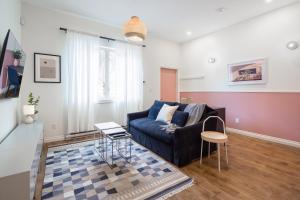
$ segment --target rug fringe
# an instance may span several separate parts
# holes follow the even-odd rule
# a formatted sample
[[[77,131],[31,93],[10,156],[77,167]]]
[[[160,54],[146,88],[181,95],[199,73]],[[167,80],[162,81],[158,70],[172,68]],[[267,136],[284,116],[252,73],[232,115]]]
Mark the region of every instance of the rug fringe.
[[[165,200],[175,195],[176,194],[177,194],[183,191],[184,190],[185,190],[194,185],[194,181],[193,179],[190,183],[177,189],[173,191],[158,198],[157,200]]]

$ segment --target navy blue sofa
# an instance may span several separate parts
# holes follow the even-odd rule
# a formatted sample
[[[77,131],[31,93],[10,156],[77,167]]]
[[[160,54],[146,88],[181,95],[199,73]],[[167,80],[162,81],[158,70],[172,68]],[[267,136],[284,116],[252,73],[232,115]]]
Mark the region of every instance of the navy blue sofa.
[[[132,135],[133,140],[144,146],[168,161],[178,166],[183,166],[192,162],[192,160],[200,158],[201,142],[201,138],[200,134],[202,130],[203,121],[209,116],[217,115],[218,113],[210,107],[206,106],[202,117],[198,123],[194,125],[177,128],[174,133],[169,133],[162,129],[161,125],[165,125],[167,123],[160,121],[155,121],[157,115],[160,109],[163,105],[165,103],[169,105],[178,105],[179,107],[174,115],[178,112],[181,117],[184,115],[183,111],[187,104],[182,104],[175,102],[166,102],[156,101],[151,108],[145,111],[135,113],[131,113],[127,115],[128,123],[127,121],[128,130]],[[206,130],[216,130],[217,121],[213,119],[206,122]],[[208,155],[208,143],[204,141],[203,156]],[[215,151],[217,146],[211,143],[211,151]],[[174,116],[172,121],[173,123]]]

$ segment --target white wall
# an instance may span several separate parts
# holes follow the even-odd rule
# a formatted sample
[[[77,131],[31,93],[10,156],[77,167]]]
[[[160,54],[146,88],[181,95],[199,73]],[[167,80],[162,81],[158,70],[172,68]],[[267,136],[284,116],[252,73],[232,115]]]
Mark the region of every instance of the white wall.
[[[149,37],[146,42],[147,46],[144,50],[144,80],[146,81],[144,85],[144,108],[149,108],[153,103],[154,99],[160,99],[160,68],[162,67],[179,68],[180,64],[180,52],[179,45],[175,43],[155,38]]]
[[[263,91],[267,92],[272,91],[296,91],[300,92],[300,48],[294,51],[290,51],[286,47],[287,42],[293,40],[300,42],[300,3],[298,3],[272,12],[252,19],[198,39],[182,44],[181,49],[182,65],[181,72],[182,76],[205,75],[204,79],[196,80],[187,80],[181,81],[181,91]],[[227,64],[250,60],[258,58],[268,58],[268,84],[262,85],[227,86]],[[216,58],[216,64],[209,64],[208,60],[211,56]]]
[[[11,29],[18,41],[21,42],[21,29],[20,22],[21,4],[19,0],[0,0],[0,46],[2,50],[2,43],[6,35],[8,29]],[[0,141],[3,136],[7,134],[17,125],[18,119],[18,104],[19,100],[15,98],[16,99],[0,99]]]
[[[26,23],[22,28],[22,35],[23,47],[27,55],[27,61],[25,70],[26,76],[23,81],[22,85],[24,86],[22,104],[26,103],[26,97],[31,90],[36,95],[41,96],[40,107],[39,105],[40,118],[45,124],[45,135],[46,139],[59,139],[63,136],[65,128],[65,119],[64,115],[65,111],[63,105],[63,84],[45,84],[33,82],[33,53],[36,52],[63,55],[65,37],[65,33],[57,29],[64,27],[99,34],[110,37],[117,38],[122,38],[120,29],[105,25],[76,16],[42,8],[23,3],[22,6],[22,15]],[[146,108],[153,103],[154,99],[159,99],[160,94],[159,85],[159,66],[166,66],[179,67],[179,56],[180,50],[178,44],[149,36],[146,42],[147,47],[144,50],[144,73],[146,82],[144,86],[144,106]],[[97,107],[96,118],[98,122],[112,120],[111,110],[112,104],[99,104]]]

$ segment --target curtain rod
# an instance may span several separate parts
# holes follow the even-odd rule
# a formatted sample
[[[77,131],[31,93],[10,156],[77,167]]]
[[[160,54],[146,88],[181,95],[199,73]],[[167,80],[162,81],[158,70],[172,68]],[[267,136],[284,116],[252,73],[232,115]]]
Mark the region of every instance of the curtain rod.
[[[147,46],[143,44],[139,44],[133,43],[123,40],[116,39],[102,36],[100,35],[101,36],[94,34],[85,32],[73,30],[62,27],[60,27],[59,30],[66,32],[69,30],[80,33],[88,35],[96,36],[102,39],[108,40],[111,41],[116,41],[130,44],[139,46],[144,47],[145,47]]]

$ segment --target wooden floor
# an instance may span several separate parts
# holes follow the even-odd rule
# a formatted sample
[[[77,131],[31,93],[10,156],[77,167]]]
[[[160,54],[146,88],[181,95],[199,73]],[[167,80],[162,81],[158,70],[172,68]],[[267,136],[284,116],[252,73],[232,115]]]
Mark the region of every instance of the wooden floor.
[[[256,199],[261,200],[265,199],[272,200],[300,200],[300,149],[293,148],[281,145],[266,142],[234,134],[229,135],[229,144],[228,148],[229,158],[229,168],[226,167],[225,154],[224,147],[221,152],[222,161],[221,164],[223,166],[220,174],[217,169],[217,158],[215,154],[211,159],[205,158],[201,167],[198,161],[180,169],[187,174],[194,178],[196,185],[171,198],[172,200],[189,199],[247,199],[251,200]]]
[[[221,161],[222,169],[220,174],[217,169],[217,158],[215,153],[211,158],[205,158],[201,167],[198,160],[187,166],[180,168],[183,172],[194,179],[194,186],[193,186],[170,198],[172,200],[180,200],[185,199],[189,200],[198,199],[247,199],[251,200],[256,199],[261,200],[265,199],[272,200],[300,200],[300,149],[290,147],[282,145],[267,142],[230,133],[228,150],[229,156],[229,166],[226,167],[225,155],[224,148],[221,148]],[[49,145],[59,145],[63,142],[55,142],[57,143],[46,144],[42,154],[41,165],[41,171],[38,176],[38,181],[36,191],[36,199],[40,199],[43,179],[45,167],[44,163]],[[78,138],[77,140],[68,141],[67,143],[78,142]],[[86,140],[92,138],[86,137],[79,140]]]

